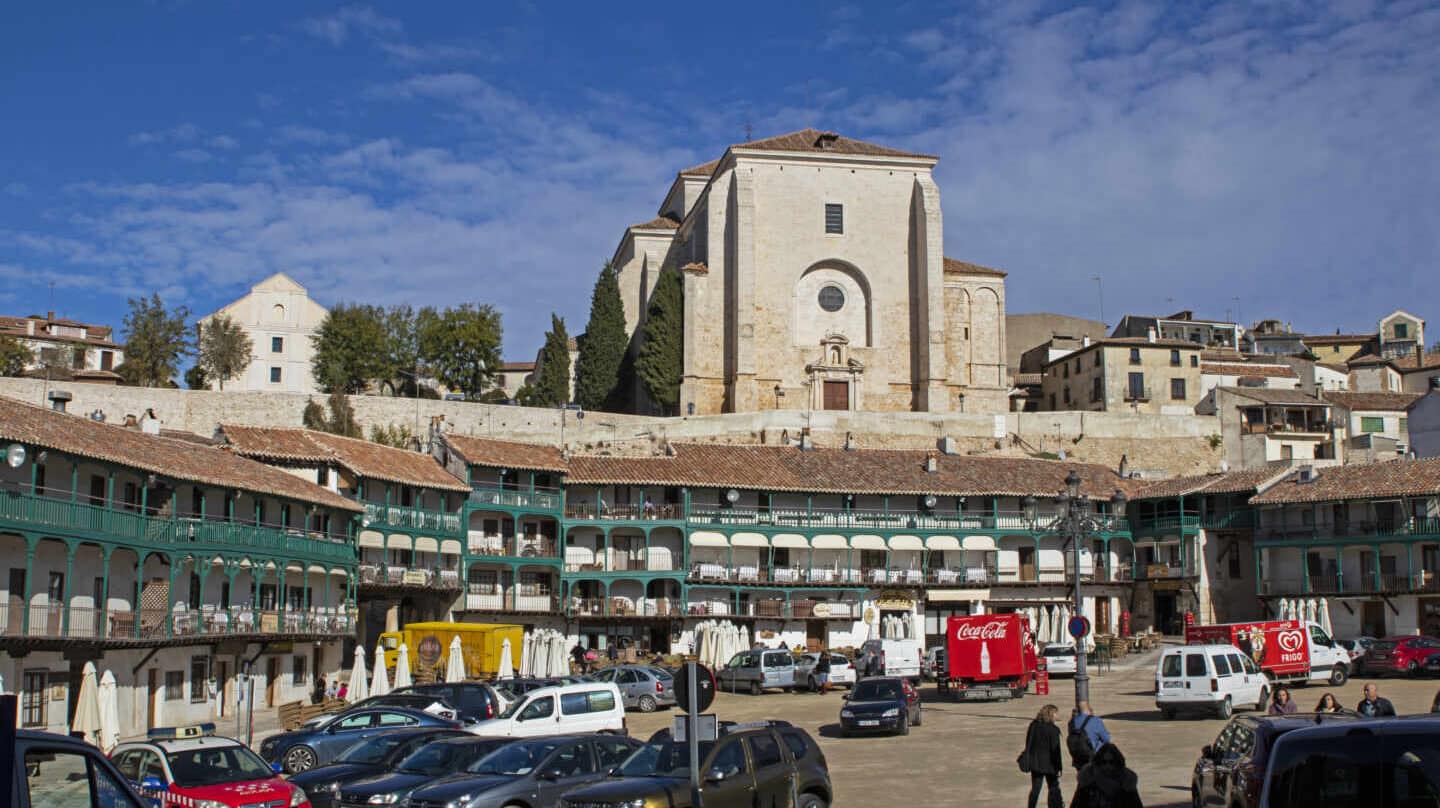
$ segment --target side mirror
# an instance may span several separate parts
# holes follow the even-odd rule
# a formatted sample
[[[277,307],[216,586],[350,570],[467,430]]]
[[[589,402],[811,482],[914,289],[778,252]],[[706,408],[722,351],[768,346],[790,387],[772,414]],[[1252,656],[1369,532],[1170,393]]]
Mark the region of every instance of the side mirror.
[[[725,771],[717,769],[712,769],[707,773],[706,780],[707,783],[717,784],[722,782],[727,778],[727,774]]]
[[[847,692],[847,693],[842,694],[842,699],[843,701],[847,701],[851,700],[851,694]]]
[[[167,789],[166,783],[159,778],[151,776],[142,779],[140,784],[141,790],[154,791],[162,791]]]
[[[557,781],[563,777],[563,772],[557,769],[552,769],[541,772],[537,777],[537,779],[548,781]]]
[[[273,772],[278,775],[282,773],[283,769],[282,765],[278,762],[270,763],[270,767]]]

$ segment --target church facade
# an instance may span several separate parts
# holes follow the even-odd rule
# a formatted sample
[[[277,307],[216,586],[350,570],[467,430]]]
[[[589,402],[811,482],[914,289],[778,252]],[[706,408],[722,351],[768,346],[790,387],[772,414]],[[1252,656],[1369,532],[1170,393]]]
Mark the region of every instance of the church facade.
[[[648,296],[661,272],[684,273],[684,355],[680,415],[784,409],[956,412],[1004,412],[1008,407],[1004,338],[1004,272],[944,257],[940,194],[931,174],[937,159],[810,129],[730,147],[718,160],[678,172],[654,220],[628,228],[615,255],[633,347],[637,347]]]

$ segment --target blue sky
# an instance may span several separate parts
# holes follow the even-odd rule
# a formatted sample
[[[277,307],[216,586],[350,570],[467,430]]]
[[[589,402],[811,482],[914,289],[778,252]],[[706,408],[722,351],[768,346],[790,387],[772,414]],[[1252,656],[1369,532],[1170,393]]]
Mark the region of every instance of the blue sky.
[[[1106,317],[1192,308],[1204,316],[1279,317],[1307,330],[1366,330],[1396,306],[1430,317],[1440,284],[1440,6],[1414,2],[1150,4],[735,3],[719,6],[633,4],[157,2],[17,5],[6,11],[0,48],[0,312],[31,313],[53,308],[69,316],[119,325],[126,297],[152,291],[206,314],[274,271],[290,272],[324,302],[494,303],[505,315],[507,358],[532,357],[553,309],[582,329],[594,276],[627,225],[652,217],[676,169],[717,157],[727,144],[813,125],[893,146],[939,154],[947,255],[1009,270],[1008,309],[1096,315],[1096,273],[1104,278]]]

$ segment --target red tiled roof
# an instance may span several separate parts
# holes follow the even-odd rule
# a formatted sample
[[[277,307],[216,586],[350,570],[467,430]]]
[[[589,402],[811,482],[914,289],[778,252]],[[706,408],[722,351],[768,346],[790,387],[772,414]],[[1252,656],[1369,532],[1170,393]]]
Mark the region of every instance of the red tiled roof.
[[[1237,493],[1257,490],[1269,482],[1289,472],[1291,468],[1287,461],[1245,470],[1178,477],[1147,483],[1135,492],[1135,499],[1151,499],[1172,498],[1184,495]]]
[[[1292,405],[1304,405],[1323,406],[1324,402],[1299,390],[1274,388],[1262,388],[1223,386],[1217,386],[1216,391],[1224,391],[1256,401],[1269,404]]]
[[[711,176],[719,165],[721,161],[717,158],[708,162],[679,171],[679,175],[692,176],[703,176],[707,177]]]
[[[443,438],[450,448],[468,464],[474,465],[565,473],[568,469],[559,448],[546,445],[477,437],[465,435],[446,433]]]
[[[1299,378],[1294,369],[1286,365],[1240,364],[1234,364],[1202,362],[1201,367],[1202,373],[1242,376],[1287,378]]]
[[[935,160],[936,156],[903,151],[811,128],[735,145],[731,149],[742,149],[756,151],[809,152],[872,156],[912,157]]]
[[[1107,500],[1117,488],[1133,488],[1133,481],[1124,480],[1107,467],[1093,464],[1023,458],[959,456],[912,450],[865,450],[817,449],[804,451],[790,447],[678,444],[670,456],[636,458],[620,456],[571,456],[567,483],[620,484],[743,488],[749,490],[869,494],[942,494],[990,496],[1052,496],[1064,487],[1064,480],[1071,468],[1079,471],[1083,481],[1082,495]],[[926,472],[926,457],[936,458],[937,472]]]
[[[679,228],[679,223],[673,219],[665,216],[659,216],[647,222],[632,225],[630,229],[640,229],[653,230],[657,229],[666,230],[675,230]]]
[[[947,257],[943,257],[943,273],[981,275],[999,277],[1006,277],[1007,273],[1001,270]]]
[[[1306,344],[1323,345],[1362,343],[1377,339],[1375,334],[1337,334],[1333,335],[1303,335],[1302,339]]]
[[[1358,392],[1328,391],[1322,393],[1323,399],[1338,406],[1351,410],[1403,411],[1422,396],[1417,393],[1389,392]]]
[[[1311,482],[1300,482],[1298,472],[1293,472],[1290,477],[1249,500],[1254,505],[1338,501],[1387,497],[1420,496],[1434,496],[1440,493],[1440,458],[1422,460],[1394,460],[1385,462],[1327,467],[1313,470]]]
[[[501,371],[530,371],[535,369],[535,362],[531,361],[527,362],[502,362]]]
[[[362,511],[361,506],[339,495],[287,473],[221,449],[98,422],[0,397],[0,440],[14,441],[72,455],[120,465],[155,474],[159,477],[253,492],[355,512]]]
[[[117,348],[121,346],[111,340],[112,328],[108,326],[93,325],[71,320],[59,318],[52,320],[37,316],[27,317],[16,317],[0,316],[0,334],[29,340],[81,344],[103,348]],[[46,333],[43,328],[47,323],[87,329],[87,337],[72,336]],[[36,325],[35,334],[28,333],[27,321],[34,320]]]
[[[230,449],[237,454],[254,459],[308,463],[333,463],[347,468],[359,477],[440,490],[467,491],[468,487],[444,470],[430,455],[358,439],[303,429],[253,427],[236,425],[221,425],[220,430]]]

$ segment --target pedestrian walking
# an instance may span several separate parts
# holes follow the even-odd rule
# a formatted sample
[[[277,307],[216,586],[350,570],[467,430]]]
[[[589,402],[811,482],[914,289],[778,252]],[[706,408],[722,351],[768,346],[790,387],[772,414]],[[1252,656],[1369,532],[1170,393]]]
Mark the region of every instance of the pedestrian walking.
[[[1282,686],[1276,689],[1275,693],[1268,711],[1268,715],[1283,715],[1294,714],[1299,710],[1294,702],[1288,689]]]
[[[1395,716],[1396,712],[1391,701],[1378,695],[1378,687],[1373,682],[1365,684],[1363,692],[1364,697],[1355,710],[1361,715],[1367,717],[1380,717]]]
[[[311,696],[312,704],[319,704],[323,702],[327,693],[326,680],[323,676],[318,678]]]
[[[1070,808],[1144,808],[1138,793],[1138,776],[1131,770],[1127,768],[1124,756],[1113,743],[1106,743],[1099,748],[1090,762],[1077,774],[1077,787]]]
[[[1325,692],[1322,696],[1315,709],[1315,713],[1338,713],[1342,711],[1333,693]],[[1440,699],[1440,694],[1437,694],[1437,699]]]
[[[1090,762],[1097,750],[1112,740],[1102,719],[1094,715],[1088,701],[1080,701],[1071,717],[1067,729],[1066,745],[1075,769],[1080,769]]]
[[[1064,800],[1060,790],[1059,778],[1063,768],[1059,729],[1056,725],[1059,711],[1054,704],[1043,706],[1028,727],[1024,749],[1020,757],[1021,770],[1030,774],[1031,786],[1027,804],[1028,808],[1036,808],[1042,785],[1048,789],[1047,800],[1048,808],[1064,808]]]
[[[582,644],[578,642],[571,650],[570,655],[580,674],[588,673],[588,662],[586,650]]]
[[[819,653],[817,661],[813,671],[816,679],[817,691],[820,695],[828,695],[829,681],[831,669],[830,657],[827,650],[822,649]]]

